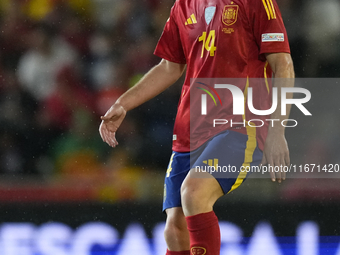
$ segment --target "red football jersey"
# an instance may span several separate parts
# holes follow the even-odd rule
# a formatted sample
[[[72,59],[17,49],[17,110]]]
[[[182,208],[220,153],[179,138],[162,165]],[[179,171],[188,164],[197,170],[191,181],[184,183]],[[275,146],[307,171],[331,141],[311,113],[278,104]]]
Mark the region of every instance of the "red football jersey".
[[[186,78],[183,86],[174,128],[173,151],[186,152],[197,148],[213,136],[222,131],[230,128],[249,135],[249,129],[241,125],[235,128],[229,124],[212,127],[212,118],[231,119],[236,122],[253,119],[265,119],[270,116],[256,116],[250,112],[247,106],[243,116],[233,115],[231,93],[223,93],[223,106],[214,109],[209,106],[215,112],[213,116],[201,116],[201,107],[190,107],[196,102],[201,102],[201,93],[197,93],[193,96],[191,92],[199,86],[191,79],[204,78],[242,78],[236,83],[246,96],[248,87],[253,87],[253,104],[256,109],[268,110],[271,106],[271,89],[270,82],[263,80],[263,82],[252,82],[252,78],[270,78],[272,73],[264,54],[281,52],[290,53],[287,35],[279,9],[275,0],[177,0],[172,8],[171,13],[155,51],[156,55],[169,61],[187,65]],[[257,141],[259,146],[262,150],[267,133],[268,121],[264,126],[251,133],[256,133]],[[215,84],[209,84],[212,88]]]

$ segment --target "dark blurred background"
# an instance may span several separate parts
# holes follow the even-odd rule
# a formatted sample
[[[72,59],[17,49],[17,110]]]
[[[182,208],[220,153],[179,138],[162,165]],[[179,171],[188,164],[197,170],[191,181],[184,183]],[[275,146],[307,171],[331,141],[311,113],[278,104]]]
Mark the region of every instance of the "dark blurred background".
[[[137,82],[143,74],[161,60],[152,53],[165,23],[173,1],[126,1],[55,0],[29,1],[15,0],[9,1],[1,0],[0,18],[0,88],[1,130],[0,162],[1,183],[10,189],[25,189],[27,198],[37,187],[47,189],[42,195],[39,191],[37,196],[56,196],[67,200],[74,196],[84,199],[103,200],[111,202],[128,199],[148,199],[153,195],[143,183],[152,182],[166,167],[171,147],[171,135],[180,85],[174,86],[168,91],[129,114],[117,134],[120,146],[114,151],[101,141],[98,131],[99,118],[122,93]],[[68,188],[67,194],[56,195],[58,190]],[[13,200],[4,192],[0,200]],[[53,187],[52,194],[45,195]]]
[[[140,107],[130,112],[117,133],[119,144],[114,150],[101,141],[98,131],[100,117],[123,92],[133,85],[154,65],[161,61],[153,52],[174,0],[0,0],[0,203],[2,210],[2,221],[31,221],[43,224],[41,208],[53,205],[45,221],[61,220],[55,210],[65,204],[79,209],[85,203],[87,209],[93,205],[86,219],[98,219],[103,205],[119,214],[119,208],[136,204],[134,211],[141,207],[144,214],[150,208],[163,219],[160,211],[163,191],[163,180],[171,151],[172,128],[181,87],[181,80],[159,96]],[[277,0],[288,32],[297,78],[323,78],[340,77],[340,2],[336,0]],[[308,121],[296,109],[292,109],[292,118],[301,118],[299,128],[287,130],[287,138],[291,151],[292,163],[300,165],[307,163],[340,164],[339,121],[339,86],[322,86],[318,84],[311,86],[300,84],[312,91],[312,101],[308,106],[313,115]],[[217,203],[218,208],[237,204],[240,209],[267,206],[271,212],[283,211],[292,213],[293,206],[307,206],[299,213],[310,219],[306,212],[315,213],[314,219],[323,220],[317,218],[317,209],[328,207],[337,210],[340,199],[340,187],[338,179],[293,178],[278,186],[263,178],[247,181],[242,188]],[[10,213],[17,210],[21,212],[37,212],[25,217]],[[331,235],[332,224],[327,222],[327,235]],[[258,214],[266,219],[265,211]]]

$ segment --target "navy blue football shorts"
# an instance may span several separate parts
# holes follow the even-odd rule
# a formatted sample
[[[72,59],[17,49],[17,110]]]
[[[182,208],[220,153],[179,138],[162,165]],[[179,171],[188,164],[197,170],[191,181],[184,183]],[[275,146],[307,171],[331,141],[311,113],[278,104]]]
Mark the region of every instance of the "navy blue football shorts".
[[[163,211],[169,208],[176,207],[181,207],[181,197],[180,192],[182,183],[189,172],[192,168],[191,174],[197,172],[208,172],[217,180],[225,194],[229,193],[239,187],[251,172],[250,169],[259,165],[262,159],[262,151],[258,148],[255,136],[246,135],[238,132],[227,130],[213,137],[197,149],[190,152],[177,152],[173,151],[170,160],[165,178],[163,204]]]

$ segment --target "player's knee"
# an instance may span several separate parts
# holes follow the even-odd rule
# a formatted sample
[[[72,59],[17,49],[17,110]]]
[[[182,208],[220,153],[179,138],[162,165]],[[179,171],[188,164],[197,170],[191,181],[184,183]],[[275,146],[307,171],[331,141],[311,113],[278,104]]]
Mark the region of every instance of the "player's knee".
[[[181,226],[175,225],[167,225],[164,232],[165,241],[166,241],[168,249],[174,251],[178,251],[189,250],[190,248],[190,244],[189,233],[186,227],[184,230]]]
[[[167,243],[171,243],[174,242],[174,238],[176,240],[181,239],[181,237],[184,233],[186,229],[179,225],[174,223],[166,224],[164,231],[164,236]]]
[[[222,189],[217,181],[212,176],[208,174],[209,175],[203,176],[198,177],[200,178],[187,176],[182,185],[181,190],[181,198],[182,202],[183,210],[186,216],[209,211],[213,209],[212,208],[217,199],[223,195]]]

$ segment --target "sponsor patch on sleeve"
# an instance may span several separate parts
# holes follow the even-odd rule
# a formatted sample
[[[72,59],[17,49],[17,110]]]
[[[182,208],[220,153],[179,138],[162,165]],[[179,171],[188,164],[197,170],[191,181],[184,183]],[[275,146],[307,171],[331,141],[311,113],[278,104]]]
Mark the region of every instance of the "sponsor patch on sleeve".
[[[265,34],[262,34],[262,42],[281,42],[285,41],[284,36],[284,34],[282,33],[269,33]]]

